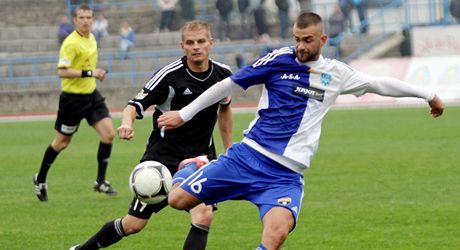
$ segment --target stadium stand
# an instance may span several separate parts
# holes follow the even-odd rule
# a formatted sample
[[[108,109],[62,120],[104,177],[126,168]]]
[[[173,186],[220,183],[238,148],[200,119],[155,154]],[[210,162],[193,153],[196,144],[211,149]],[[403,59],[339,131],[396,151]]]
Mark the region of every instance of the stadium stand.
[[[0,21],[0,93],[2,97],[0,113],[7,113],[28,111],[48,111],[55,110],[59,81],[56,75],[56,64],[58,55],[57,28],[58,17],[66,9],[70,10],[78,1],[73,0],[63,1],[3,0],[0,12],[4,18]],[[110,71],[107,81],[101,84],[101,91],[114,100],[108,100],[109,105],[116,110],[122,108],[127,100],[132,97],[155,70],[183,53],[178,46],[180,39],[179,31],[156,33],[159,17],[159,11],[155,5],[155,1],[137,0],[92,0],[87,2],[94,5],[96,13],[102,12],[109,21],[109,36],[102,38],[99,63]],[[356,14],[352,14],[354,26],[344,32],[339,38],[342,44],[341,55],[327,45],[323,53],[329,57],[334,57],[346,61],[362,57],[400,56],[408,53],[401,53],[401,44],[407,45],[408,31],[412,25],[446,25],[454,22],[448,15],[448,0],[430,1],[370,0],[368,19],[369,29],[368,34],[360,34],[359,21]],[[211,57],[227,64],[237,71],[235,56],[242,54],[245,62],[249,62],[260,53],[270,48],[291,44],[291,40],[272,39],[270,43],[259,44],[253,39],[217,42]],[[136,32],[136,46],[131,52],[128,60],[120,60],[118,50],[118,27],[122,19],[128,20]],[[217,19],[213,1],[209,0],[196,1],[197,18],[208,21],[214,26]],[[336,0],[313,1],[314,11],[326,18],[332,13]],[[24,94],[29,97],[35,94],[39,100],[37,105],[20,106],[2,105],[16,98],[24,98]],[[268,18],[270,34],[273,38],[278,34],[275,9],[268,7]],[[234,11],[232,19],[233,25],[232,32],[238,32],[238,12]],[[251,100],[252,94],[235,99],[242,102]],[[177,17],[175,26],[180,27],[181,20]],[[254,95],[258,94],[256,89]]]

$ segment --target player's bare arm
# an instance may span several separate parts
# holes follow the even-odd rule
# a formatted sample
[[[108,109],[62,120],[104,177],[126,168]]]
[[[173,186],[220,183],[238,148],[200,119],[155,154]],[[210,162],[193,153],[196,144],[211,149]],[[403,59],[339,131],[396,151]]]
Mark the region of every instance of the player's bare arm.
[[[224,148],[224,152],[227,152],[227,149],[231,146],[232,142],[232,124],[233,126],[232,111],[230,105],[226,106],[220,106],[219,108],[218,123],[220,135],[221,136]]]
[[[121,124],[118,128],[117,130],[119,138],[122,139],[129,140],[133,138],[135,134],[132,125],[134,121],[136,116],[136,111],[134,106],[129,105],[123,110],[123,114]]]
[[[83,77],[83,75],[82,70],[78,69],[66,68],[58,68],[58,76],[61,78],[79,78]],[[86,77],[93,77],[101,81],[105,80],[106,73],[106,69],[97,68],[88,73],[86,73]]]

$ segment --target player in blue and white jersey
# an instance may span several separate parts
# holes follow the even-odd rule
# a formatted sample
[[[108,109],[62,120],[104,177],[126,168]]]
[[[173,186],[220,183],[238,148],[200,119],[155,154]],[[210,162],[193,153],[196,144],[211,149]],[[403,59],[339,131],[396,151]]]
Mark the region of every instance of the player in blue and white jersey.
[[[231,199],[245,199],[257,205],[263,225],[262,240],[257,249],[279,249],[287,237],[288,233],[294,229],[299,213],[303,195],[303,171],[308,168],[318,147],[322,120],[336,99],[341,94],[351,94],[358,96],[368,93],[397,97],[415,97],[425,99],[431,108],[431,115],[436,118],[443,113],[444,105],[441,99],[433,92],[393,78],[383,77],[375,77],[359,72],[339,61],[327,59],[321,56],[321,49],[327,41],[321,17],[314,13],[303,13],[297,19],[293,28],[295,46],[276,49],[264,55],[237,73],[215,84],[193,102],[179,111],[174,111],[163,114],[158,120],[159,126],[168,129],[173,129],[188,121],[200,110],[228,95],[245,90],[253,85],[264,84],[256,116],[245,132],[242,142],[234,144],[225,155],[194,172],[185,167],[175,175],[186,179],[169,194],[168,203],[176,209],[190,209],[202,202],[209,204]]]

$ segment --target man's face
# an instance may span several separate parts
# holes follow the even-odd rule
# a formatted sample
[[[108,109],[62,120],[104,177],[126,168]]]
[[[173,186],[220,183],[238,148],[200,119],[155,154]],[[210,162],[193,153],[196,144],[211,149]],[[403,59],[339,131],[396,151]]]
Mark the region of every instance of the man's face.
[[[76,12],[76,16],[74,17],[74,21],[77,32],[78,31],[81,33],[85,34],[89,34],[89,32],[91,32],[93,20],[93,12],[90,10],[83,10],[81,9]]]
[[[308,27],[300,29],[294,25],[293,32],[295,41],[296,55],[297,59],[301,62],[315,61],[318,60],[322,48],[327,40],[327,36],[322,32],[322,28],[320,24],[316,25],[312,25]]]
[[[213,40],[209,36],[208,32],[204,28],[199,30],[187,30],[183,31],[182,37],[182,41],[181,46],[186,56],[188,61],[194,64],[199,65],[206,61],[208,61],[209,57],[210,50],[213,44]]]

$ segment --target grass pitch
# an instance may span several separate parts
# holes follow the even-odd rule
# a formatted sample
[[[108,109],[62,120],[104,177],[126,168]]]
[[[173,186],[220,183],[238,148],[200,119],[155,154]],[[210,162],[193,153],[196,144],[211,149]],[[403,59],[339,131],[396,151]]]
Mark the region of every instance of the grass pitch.
[[[297,228],[291,234],[282,249],[460,249],[460,169],[459,165],[460,147],[460,107],[447,107],[446,112],[441,118],[434,119],[429,116],[427,108],[342,110],[331,110],[323,124],[323,133],[318,152],[310,170],[305,172],[306,187],[304,200]],[[136,138],[130,142],[115,140],[107,177],[119,192],[117,197],[109,197],[92,191],[92,185],[96,175],[96,154],[98,142],[96,133],[83,122],[71,145],[56,160],[48,175],[49,199],[48,203],[40,203],[33,192],[32,176],[38,169],[44,150],[54,135],[53,127],[54,121],[0,122],[0,249],[66,249],[75,244],[83,242],[108,221],[126,215],[131,198],[128,183],[129,173],[142,155],[151,127],[151,117],[135,123]],[[209,236],[208,249],[254,249],[260,242],[261,227],[256,207],[245,201],[228,201],[220,204]],[[180,249],[189,228],[188,214],[168,208],[154,216],[143,232],[124,239],[109,249]],[[246,128],[254,114],[234,114],[234,141],[241,140],[241,131]],[[119,125],[119,119],[114,119],[114,127]]]

